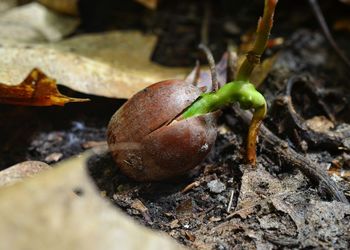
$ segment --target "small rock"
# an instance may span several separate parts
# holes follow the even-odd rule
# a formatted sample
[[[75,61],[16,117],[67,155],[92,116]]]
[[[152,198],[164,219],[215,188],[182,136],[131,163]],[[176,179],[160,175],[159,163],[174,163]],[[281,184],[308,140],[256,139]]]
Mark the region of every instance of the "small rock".
[[[209,218],[209,221],[213,222],[217,222],[222,220],[222,218],[221,217],[217,217],[213,216]]]
[[[213,180],[211,181],[207,184],[207,185],[210,191],[211,192],[215,193],[219,193],[223,192],[226,188],[225,184],[218,180]]]
[[[217,200],[221,202],[226,204],[228,202],[226,197],[225,197],[221,195],[217,195]]]
[[[172,229],[180,227],[179,221],[180,220],[176,219],[172,221],[171,220],[169,227],[170,225],[171,230]]]
[[[52,153],[45,158],[45,162],[51,163],[59,161],[63,156],[63,154],[61,153],[59,153],[55,152],[57,153]]]
[[[148,212],[148,208],[143,204],[141,200],[137,199],[135,199],[131,205],[131,208],[135,209],[140,212],[142,213],[146,213]]]

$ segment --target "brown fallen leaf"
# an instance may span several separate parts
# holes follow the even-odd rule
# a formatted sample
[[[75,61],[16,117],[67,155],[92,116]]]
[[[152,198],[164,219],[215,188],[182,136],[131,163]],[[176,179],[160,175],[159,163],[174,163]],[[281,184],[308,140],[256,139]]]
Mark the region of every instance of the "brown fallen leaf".
[[[18,43],[25,42],[29,43],[48,42],[56,42],[62,40],[62,38],[72,33],[79,25],[79,19],[58,14],[55,12],[50,10],[38,3],[31,3],[11,8],[1,13],[0,18],[0,38],[2,42],[7,41],[12,41]]]
[[[315,116],[307,120],[306,121],[305,123],[308,128],[316,132],[325,133],[329,132],[329,131],[335,127],[334,123],[328,119],[324,116]]]
[[[141,200],[137,199],[135,199],[131,205],[131,208],[138,210],[141,213],[146,213],[148,212],[148,208],[143,204]]]
[[[330,175],[334,175],[344,178],[350,178],[350,171],[342,170],[341,169],[337,170],[330,169],[329,171],[328,169],[328,174]]]
[[[47,7],[59,13],[66,14],[74,16],[77,16],[79,13],[78,4],[78,0],[37,0],[38,2]]]
[[[350,18],[343,18],[345,19],[340,19],[336,21],[334,25],[334,29],[338,31],[345,31],[350,32]]]
[[[342,3],[350,5],[350,0],[340,0],[341,3],[342,1]]]
[[[349,169],[350,163],[350,155],[346,153],[344,153],[334,159],[333,159],[327,171],[329,175],[337,176],[347,181],[350,181],[350,167]]]
[[[61,94],[57,88],[56,82],[54,79],[50,78],[38,69],[33,69],[20,85],[11,86],[1,83],[0,84],[0,103],[20,105],[29,106],[50,106],[55,105],[62,106],[67,103],[72,102],[84,102],[90,100],[88,99],[72,98]]]
[[[58,83],[80,92],[96,95],[115,98],[129,98],[137,92],[153,83],[163,80],[170,79],[183,79],[188,70],[185,68],[172,68],[159,65],[150,60],[152,52],[157,40],[156,36],[144,34],[137,31],[117,31],[105,33],[84,35],[80,35],[60,42],[52,43],[35,44],[8,42],[2,42],[0,49],[0,82],[5,82],[13,85],[21,81],[24,77],[32,68],[37,67],[56,79]]]
[[[171,229],[178,228],[180,227],[179,220],[177,219],[174,220],[169,223],[169,225]]]
[[[137,2],[152,10],[155,10],[156,9],[158,4],[158,0],[136,0],[136,2]]]
[[[196,237],[191,233],[187,231],[185,231],[185,235],[186,239],[192,241],[192,242],[195,241]]]
[[[181,219],[191,217],[193,214],[193,202],[191,198],[185,200],[180,202],[176,208],[176,215],[178,219]]]

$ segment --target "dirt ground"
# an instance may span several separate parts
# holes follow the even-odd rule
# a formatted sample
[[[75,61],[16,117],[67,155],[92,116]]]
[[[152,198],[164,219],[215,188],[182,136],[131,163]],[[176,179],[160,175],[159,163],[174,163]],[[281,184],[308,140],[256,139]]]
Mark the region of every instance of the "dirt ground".
[[[296,2],[280,1],[273,30],[273,37],[284,37],[284,43],[267,51],[266,58],[278,52],[278,58],[267,78],[259,88],[268,100],[269,112],[260,138],[257,169],[253,169],[244,163],[244,144],[247,131],[247,118],[235,107],[225,109],[219,121],[218,136],[215,147],[206,160],[189,174],[179,179],[163,183],[136,183],[121,174],[109,155],[96,157],[89,162],[89,170],[102,195],[142,224],[154,229],[164,231],[186,246],[202,249],[324,249],[350,249],[350,206],[344,203],[350,199],[350,178],[341,178],[326,172],[350,169],[350,94],[346,91],[350,88],[349,75],[350,69],[345,66],[325,39],[309,6],[304,1]],[[199,55],[196,45],[201,41],[202,17],[209,5],[210,19],[207,38],[218,61],[224,50],[229,41],[239,43],[242,34],[255,27],[256,20],[262,9],[262,1],[252,1],[233,5],[226,1],[199,2],[195,1],[164,1],[155,13],[146,10],[135,4],[126,4],[121,7],[105,0],[100,7],[104,17],[96,17],[91,13],[96,1],[87,2],[82,8],[83,23],[78,32],[100,31],[113,28],[124,29],[135,28],[158,34],[159,41],[153,55],[153,61],[170,66],[192,66]],[[77,154],[94,144],[105,140],[106,127],[111,116],[126,101],[89,96],[92,101],[88,103],[69,105],[63,108],[32,108],[1,105],[0,136],[0,169],[25,160],[39,160],[51,163]],[[350,12],[350,7],[334,1],[324,1],[322,6],[328,23],[332,24]],[[341,48],[350,56],[350,32],[333,32]],[[65,93],[70,93],[70,89],[61,89]],[[87,97],[82,94],[74,93],[78,97]],[[91,22],[94,17],[101,22]]]

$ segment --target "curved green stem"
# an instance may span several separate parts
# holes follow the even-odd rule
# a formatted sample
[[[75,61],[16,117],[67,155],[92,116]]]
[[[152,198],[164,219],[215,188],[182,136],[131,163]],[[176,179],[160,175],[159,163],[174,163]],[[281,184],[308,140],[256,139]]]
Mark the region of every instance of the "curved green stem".
[[[192,105],[187,108],[182,115],[183,118],[187,118],[202,115],[223,108],[223,107],[236,102],[240,103],[241,108],[246,109],[251,109],[249,108],[257,109],[266,106],[266,101],[262,94],[255,89],[254,85],[248,82],[242,81],[235,81],[228,83],[215,92],[211,93],[205,93],[200,96]]]

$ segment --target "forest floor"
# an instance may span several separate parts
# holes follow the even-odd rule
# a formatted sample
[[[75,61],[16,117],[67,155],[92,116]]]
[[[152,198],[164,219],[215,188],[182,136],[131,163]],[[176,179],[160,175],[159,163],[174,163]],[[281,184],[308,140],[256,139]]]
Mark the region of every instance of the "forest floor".
[[[272,36],[284,38],[283,44],[267,50],[265,58],[277,53],[276,62],[259,88],[267,99],[269,110],[258,146],[258,159],[256,168],[246,165],[244,159],[248,114],[241,111],[236,107],[225,109],[220,119],[218,135],[215,147],[203,163],[186,176],[173,181],[158,183],[136,183],[119,172],[110,155],[97,156],[89,162],[89,170],[102,195],[139,222],[153,229],[164,231],[181,243],[192,248],[209,249],[239,249],[244,248],[275,249],[286,248],[290,249],[323,248],[350,249],[350,205],[345,203],[350,199],[350,176],[338,176],[350,170],[350,94],[349,69],[338,57],[323,35],[309,5],[281,1],[278,7]],[[93,101],[87,104],[68,105],[63,108],[32,108],[0,105],[2,138],[0,142],[1,169],[24,160],[38,160],[50,163],[57,157],[61,160],[79,153],[105,139],[106,127],[111,116],[125,101],[75,93],[75,96],[88,97]],[[198,54],[196,46],[201,40],[202,17],[208,7],[197,1],[181,1],[175,4],[169,1],[159,6],[155,14],[126,6],[128,18],[120,25],[116,20],[116,27],[121,29],[136,28],[159,34],[159,40],[153,55],[153,61],[170,66],[193,66]],[[242,34],[255,27],[257,17],[263,8],[257,1],[233,6],[223,1],[216,5],[212,0],[207,38],[217,61],[224,52],[228,41],[239,44]],[[330,25],[349,14],[350,6],[326,0],[322,8]],[[82,14],[83,22],[80,32],[102,30],[108,20],[103,20],[96,28],[89,23],[89,9],[88,5]],[[336,40],[346,53],[350,56],[350,32],[334,32]],[[136,18],[142,12],[141,20]],[[62,89],[66,93],[72,90]]]

